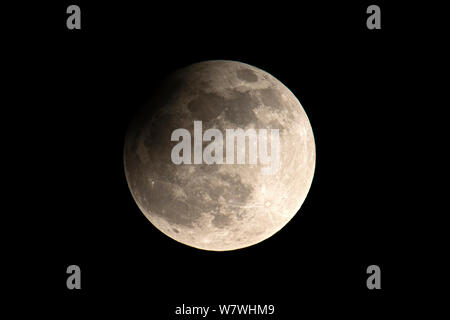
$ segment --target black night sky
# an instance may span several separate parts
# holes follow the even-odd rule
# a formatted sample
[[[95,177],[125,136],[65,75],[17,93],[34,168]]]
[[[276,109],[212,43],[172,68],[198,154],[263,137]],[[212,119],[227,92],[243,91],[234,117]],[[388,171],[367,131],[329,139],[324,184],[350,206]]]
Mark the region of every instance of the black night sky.
[[[29,158],[18,157],[17,164],[29,183],[26,189],[14,187],[29,196],[17,199],[25,238],[19,232],[14,238],[17,246],[8,265],[22,275],[14,281],[18,297],[24,298],[34,310],[44,310],[50,316],[112,316],[121,314],[131,319],[182,319],[173,315],[175,306],[182,304],[274,304],[277,311],[270,319],[294,319],[310,312],[317,317],[344,316],[357,319],[385,315],[388,309],[398,304],[397,296],[403,296],[408,277],[403,272],[411,253],[405,242],[409,232],[401,186],[408,171],[403,157],[405,133],[402,128],[406,107],[403,96],[413,57],[408,54],[409,37],[406,26],[399,19],[403,10],[385,2],[378,2],[382,10],[382,30],[367,30],[365,9],[370,3],[280,1],[270,2],[189,2],[179,3],[63,1],[53,4],[37,4],[22,10],[21,18],[34,28],[16,22],[17,31],[27,35],[13,39],[20,67],[13,81],[27,87],[26,93],[17,93],[15,113],[28,115],[19,124],[28,131],[21,140]],[[179,68],[192,63],[211,59],[237,60],[259,67],[283,82],[300,100],[311,122],[315,137],[317,157],[315,176],[308,196],[299,213],[277,234],[258,245],[232,252],[208,252],[182,245],[167,237],[151,225],[135,204],[127,186],[123,166],[123,143],[129,121],[161,78]],[[69,291],[66,287],[66,267],[72,264],[80,265],[82,272],[82,291]],[[82,30],[67,30],[65,10],[69,4],[79,4],[82,14]],[[378,264],[382,271],[382,290],[368,290],[366,268],[372,264]]]

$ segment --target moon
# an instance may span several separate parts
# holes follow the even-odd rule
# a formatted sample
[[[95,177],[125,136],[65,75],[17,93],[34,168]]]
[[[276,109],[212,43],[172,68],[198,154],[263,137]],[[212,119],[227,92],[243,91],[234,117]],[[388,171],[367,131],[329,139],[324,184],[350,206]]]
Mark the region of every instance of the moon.
[[[291,91],[272,75],[256,67],[236,61],[214,60],[196,63],[176,71],[165,79],[149,100],[131,121],[125,138],[124,153],[124,166],[126,179],[133,198],[142,212],[152,224],[164,234],[183,244],[203,250],[220,251],[234,250],[254,245],[272,236],[286,225],[300,209],[310,188],[314,176],[316,154],[313,133],[308,117],[300,103]],[[171,140],[172,131],[184,127],[194,138],[194,121],[202,121],[203,129],[214,128],[224,133],[229,129],[279,129],[279,169],[272,174],[261,174],[263,164],[259,161],[255,164],[205,164],[175,164],[171,158],[172,149],[179,142]],[[203,148],[210,142],[203,142]]]

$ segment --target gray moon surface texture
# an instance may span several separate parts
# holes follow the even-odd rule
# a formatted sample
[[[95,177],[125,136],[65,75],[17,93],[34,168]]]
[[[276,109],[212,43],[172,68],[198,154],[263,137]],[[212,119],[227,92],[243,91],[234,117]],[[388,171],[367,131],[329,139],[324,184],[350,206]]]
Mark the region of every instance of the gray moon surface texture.
[[[125,139],[124,154],[124,165],[127,182],[134,199],[142,212],[155,227],[168,236],[186,245],[205,250],[222,251],[239,249],[256,244],[270,237],[284,227],[298,211],[303,203],[311,186],[315,168],[315,143],[309,119],[300,103],[291,91],[269,73],[250,65],[234,61],[212,60],[193,64],[175,72],[164,80],[159,88],[131,122]],[[272,128],[279,129],[280,158],[278,171],[271,175],[261,173],[261,164],[174,164],[171,160],[171,151],[178,141],[171,141],[171,134],[175,129],[186,128],[194,138],[194,121],[202,121],[204,131],[209,128],[216,128],[225,133],[226,129]],[[203,141],[203,149],[208,144]]]

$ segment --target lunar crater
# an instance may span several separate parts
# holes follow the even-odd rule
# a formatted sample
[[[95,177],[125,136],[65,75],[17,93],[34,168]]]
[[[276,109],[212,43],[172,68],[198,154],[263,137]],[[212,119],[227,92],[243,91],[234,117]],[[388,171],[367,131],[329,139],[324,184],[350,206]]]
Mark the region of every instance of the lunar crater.
[[[251,82],[256,82],[258,79],[257,75],[250,69],[239,69],[241,70],[237,70],[237,77],[242,80],[248,82],[253,83]]]

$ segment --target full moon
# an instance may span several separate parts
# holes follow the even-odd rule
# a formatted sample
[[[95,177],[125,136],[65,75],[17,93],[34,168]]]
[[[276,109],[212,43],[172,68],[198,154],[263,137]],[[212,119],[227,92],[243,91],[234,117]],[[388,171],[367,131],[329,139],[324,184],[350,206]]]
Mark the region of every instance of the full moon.
[[[272,236],[286,225],[300,209],[311,186],[315,167],[315,143],[310,122],[301,104],[290,90],[269,73],[250,65],[234,61],[215,60],[196,63],[179,70],[168,76],[132,120],[125,138],[124,155],[124,169],[129,188],[139,208],[151,223],[164,234],[183,244],[200,249],[216,251],[234,250],[254,245]],[[245,132],[267,133],[267,150],[272,160],[276,160],[274,142],[279,141],[279,156],[274,170],[268,174],[262,171],[269,165],[259,156],[256,163],[249,160],[251,155],[250,137],[245,135],[245,162],[225,162],[227,151],[239,149],[237,139],[233,142],[235,149],[224,141],[229,138],[226,134],[231,129],[236,130],[241,129]],[[212,141],[219,143],[218,137],[208,139],[195,129],[195,125],[201,122],[203,133],[210,128],[223,133],[223,161],[212,163],[194,161],[195,153],[199,141],[203,152]],[[181,128],[189,132],[192,142],[179,155],[189,160],[178,164],[173,161],[174,147],[182,141],[173,137],[174,131]],[[271,140],[270,134],[275,128],[279,134],[278,140]],[[254,144],[258,153],[264,144]],[[183,154],[191,150],[193,155]],[[211,155],[217,155],[218,149]]]

